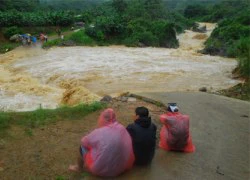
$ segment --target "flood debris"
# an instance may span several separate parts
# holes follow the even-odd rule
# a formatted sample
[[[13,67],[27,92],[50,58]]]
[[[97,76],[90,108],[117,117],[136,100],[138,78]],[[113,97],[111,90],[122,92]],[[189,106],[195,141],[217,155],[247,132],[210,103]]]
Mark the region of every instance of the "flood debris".
[[[206,87],[202,87],[198,89],[200,90],[199,91],[203,92],[207,92],[207,88]]]
[[[106,95],[99,101],[108,103],[112,101],[112,97],[108,95]]]

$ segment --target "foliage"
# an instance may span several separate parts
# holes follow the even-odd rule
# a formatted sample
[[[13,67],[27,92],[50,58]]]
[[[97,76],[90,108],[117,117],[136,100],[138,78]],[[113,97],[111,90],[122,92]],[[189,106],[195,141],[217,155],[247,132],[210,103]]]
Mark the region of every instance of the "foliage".
[[[246,38],[241,38],[236,44],[236,54],[239,59],[239,63],[238,67],[239,69],[239,73],[244,77],[250,78],[250,37]]]
[[[66,180],[68,179],[64,176],[58,176],[57,175],[56,180]]]
[[[39,4],[39,0],[1,0],[0,7],[0,11],[3,10],[8,10],[13,9],[24,12],[29,11],[33,11],[37,8]]]
[[[14,43],[8,42],[6,43],[0,43],[0,53],[5,53],[17,47],[18,46],[20,45],[18,43]]]
[[[202,16],[207,15],[208,15],[208,8],[202,5],[189,5],[185,8],[184,12],[184,16],[188,18],[193,18]]]
[[[53,46],[59,46],[64,45],[64,43],[68,41],[72,41],[74,45],[85,45],[92,46],[96,44],[94,40],[90,37],[87,35],[86,35],[84,30],[80,30],[78,31],[73,33],[65,37],[64,40],[63,40],[59,38],[57,39],[49,40],[43,44],[42,48],[49,48]]]
[[[3,32],[4,36],[8,39],[12,36],[16,34],[22,34],[23,32],[21,29],[16,26],[11,26],[13,27],[6,28]]]
[[[154,23],[153,21],[151,28],[152,28],[152,32],[157,36],[159,40],[159,44],[161,47],[174,48],[178,47],[178,40],[176,38],[176,33],[173,27],[174,27],[174,24],[163,21],[155,21]]]
[[[224,1],[221,3],[214,6],[211,10],[209,17],[206,16],[202,18],[209,20],[213,22],[218,21],[218,25],[214,30],[211,35],[205,43],[205,49],[201,52],[209,54],[225,56],[230,57],[237,57],[239,61],[238,70],[241,75],[245,77],[249,77],[250,65],[249,55],[250,49],[249,50],[250,36],[250,9],[249,11],[250,5],[244,0],[236,2],[232,1]]]
[[[205,46],[204,52],[215,55],[217,54],[225,56],[234,57],[237,55],[235,49],[236,42],[240,39],[245,37],[249,37],[250,30],[250,26],[245,26],[234,21],[229,24],[225,25],[219,25],[212,33],[209,39],[205,42],[206,48]]]
[[[54,46],[56,46],[62,43],[62,40],[60,39],[53,39],[55,40],[50,40],[46,42],[41,46],[44,48],[48,48]]]
[[[216,4],[212,6],[205,7],[205,10],[207,13],[200,14],[200,21],[209,22],[219,22],[219,21],[227,19],[227,18],[230,19],[236,14],[244,9],[248,9],[246,8],[249,7],[249,2],[246,1],[248,0],[231,1],[227,1],[225,0],[218,4]]]
[[[91,104],[82,104],[72,107],[65,106],[52,110],[54,109],[39,109],[34,111],[28,112],[0,112],[0,132],[2,132],[8,128],[12,124],[16,124],[24,126],[27,128],[26,133],[28,135],[32,135],[32,132],[30,128],[33,128],[38,127],[43,125],[61,120],[71,120],[78,119],[82,118],[92,112],[94,112],[101,109],[105,107],[105,104],[103,104],[99,102],[95,102]]]
[[[83,30],[79,30],[81,31],[75,32],[67,38],[67,40],[71,40],[75,42],[78,45],[94,45],[94,43],[93,39],[86,35],[84,31]]]
[[[185,29],[189,29],[191,27],[195,25],[193,24],[195,24],[193,20],[185,18],[184,16],[177,12],[172,12],[170,11],[167,15],[166,19],[171,23],[173,24],[175,29],[178,33],[182,33]]]
[[[62,10],[69,10],[80,11],[88,9],[96,6],[104,2],[106,0],[59,0],[61,1],[55,0],[40,0],[40,5],[46,6],[48,9],[48,7],[53,10],[61,9]]]
[[[10,26],[15,25],[19,27],[22,26],[66,26],[70,25],[75,21],[83,21],[87,24],[85,29],[86,35],[79,33],[71,36],[70,38],[79,44],[90,44],[92,37],[99,44],[111,43],[133,45],[137,46],[139,42],[147,46],[178,47],[178,42],[176,38],[176,32],[181,32],[185,29],[189,28],[193,23],[192,21],[187,19],[178,13],[167,10],[164,5],[163,0],[111,0],[113,1],[108,1],[96,7],[86,10],[86,9],[77,15],[72,11],[61,11],[50,9],[46,11],[39,11],[39,7],[36,12],[21,12],[14,8],[14,10],[0,12],[0,26]],[[164,24],[170,24],[162,29],[166,35],[153,32],[153,27],[157,21],[164,21]],[[45,43],[44,47],[55,45],[61,42],[56,41]],[[64,4],[63,6],[67,4],[71,9],[70,1],[66,0],[59,3],[58,7]],[[44,4],[56,6],[54,2],[46,0],[41,1]],[[85,3],[89,2],[89,0],[82,2],[75,0],[71,4],[78,3],[80,7]]]
[[[11,26],[21,26],[19,27],[28,26],[66,26],[71,25],[74,21],[74,15],[69,11],[42,11],[28,12],[8,11],[0,12],[0,26],[4,27]]]
[[[246,83],[240,83],[228,89],[222,90],[221,90],[218,92],[226,96],[235,98],[243,100],[250,101],[250,83],[249,79],[244,82]]]
[[[137,46],[142,44],[145,46],[157,46],[174,48],[178,47],[178,41],[176,38],[176,31],[181,32],[185,29],[192,26],[194,21],[188,20],[178,13],[171,12],[167,12],[162,5],[162,0],[135,0],[127,1],[117,0],[113,0],[111,4],[105,6],[105,8],[98,11],[100,13],[92,12],[87,12],[90,13],[95,14],[96,17],[93,22],[86,26],[86,32],[87,35],[93,38],[97,41],[106,42],[112,42],[115,40],[116,43],[125,44],[129,46]],[[155,31],[158,22],[162,23],[161,29],[163,33],[159,33],[159,31]],[[122,9],[122,11],[118,11],[118,9]]]
[[[126,10],[127,6],[127,2],[124,0],[113,0],[112,2],[112,6],[113,6],[117,13],[122,13]]]

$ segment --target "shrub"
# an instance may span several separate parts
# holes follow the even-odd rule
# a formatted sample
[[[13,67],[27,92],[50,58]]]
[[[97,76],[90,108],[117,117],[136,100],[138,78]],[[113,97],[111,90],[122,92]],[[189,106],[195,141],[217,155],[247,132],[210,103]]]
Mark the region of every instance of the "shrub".
[[[81,31],[75,32],[67,39],[74,41],[77,45],[93,45],[94,43],[93,39],[92,39],[88,36],[87,36],[83,30],[79,30]]]
[[[49,26],[53,25],[58,26],[58,25],[63,26],[67,26],[73,23],[74,19],[72,12],[68,11],[48,11],[44,12],[40,11],[28,12],[8,11],[4,11],[6,12],[0,12],[0,25],[1,27],[12,26],[19,26],[23,27],[24,26]]]
[[[44,43],[42,47],[44,48],[48,48],[54,46],[60,45],[62,42],[62,40],[60,39],[53,39],[55,40],[50,40]]]
[[[239,60],[239,65],[238,63],[239,70],[241,75],[249,78],[250,76],[250,37],[246,38],[242,38],[237,42],[236,47],[237,56]]]
[[[174,28],[174,24],[173,23],[169,23],[165,21],[157,21],[152,24],[152,31],[157,38],[158,36],[159,42],[159,44],[161,47],[174,48],[178,47],[179,44],[177,39],[176,38],[176,33]]]
[[[13,27],[6,28],[3,32],[4,36],[9,39],[10,37],[16,34],[22,34],[23,33],[21,29],[16,26],[11,26]]]
[[[191,18],[198,17],[202,15],[206,15],[208,14],[208,10],[205,6],[197,5],[188,5],[184,11],[184,16],[188,18]]]
[[[0,43],[0,53],[5,53],[17,47],[18,46],[20,45],[17,43]]]

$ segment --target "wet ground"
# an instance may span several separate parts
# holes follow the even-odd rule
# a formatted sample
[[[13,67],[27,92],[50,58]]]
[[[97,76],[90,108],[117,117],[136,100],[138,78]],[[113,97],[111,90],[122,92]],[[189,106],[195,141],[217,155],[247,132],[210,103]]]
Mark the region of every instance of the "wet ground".
[[[79,152],[79,145],[81,137],[85,135],[96,127],[97,123],[97,119],[100,113],[99,111],[81,119],[73,121],[64,121],[34,129],[28,133],[24,128],[17,126],[10,129],[8,136],[0,140],[0,178],[6,180],[13,180],[17,178],[21,180],[28,179],[55,179],[62,176],[68,179],[80,179],[87,176],[88,178],[96,178],[91,176],[72,173],[67,170],[69,164],[75,163]],[[162,113],[162,109],[154,105],[137,100],[136,102],[125,102],[117,101],[110,105],[111,107],[115,109],[117,115],[117,119],[125,126],[132,122],[134,110],[137,106],[144,106],[148,107],[155,122],[158,123],[158,115]]]
[[[99,47],[60,47],[44,50],[39,47],[18,48],[11,52],[0,56],[0,110],[6,111],[10,110],[21,111],[34,110],[41,106],[45,108],[54,108],[62,104],[66,104],[73,105],[82,102],[89,102],[95,100],[99,100],[101,96],[108,94],[115,95],[124,92],[147,92],[162,91],[166,92],[177,91],[198,91],[199,88],[205,86],[210,91],[214,91],[230,87],[240,82],[239,80],[232,79],[232,71],[237,65],[237,61],[233,59],[204,55],[197,53],[197,51],[203,48],[203,44],[215,27],[215,24],[206,23],[208,32],[204,34],[190,31],[188,30],[184,33],[178,36],[180,46],[178,49],[156,48],[130,48],[121,46]]]
[[[246,180],[250,178],[249,161],[249,153],[250,147],[249,136],[250,132],[249,125],[250,121],[249,116],[250,103],[211,94],[187,92],[185,93],[167,93],[139,93],[141,95],[168,103],[169,102],[177,102],[181,112],[185,113],[190,115],[190,129],[192,136],[193,142],[196,147],[196,152],[190,154],[171,152],[167,152],[157,148],[155,157],[151,165],[147,167],[135,167],[131,170],[118,177],[112,179],[163,179],[198,180],[202,179],[207,180],[232,180]],[[10,131],[11,136],[1,139],[0,154],[0,173],[1,179],[55,179],[61,177],[68,179],[101,179],[86,173],[78,174],[71,173],[67,171],[68,165],[74,163],[77,155],[79,142],[81,137],[92,130],[96,125],[96,120],[100,112],[96,112],[80,120],[70,121],[63,121],[32,130],[32,135],[19,127],[12,127]],[[125,125],[130,124],[135,107],[142,105],[148,107],[155,122],[160,130],[160,126],[158,116],[163,113],[163,109],[154,105],[137,100],[136,102],[124,102],[118,101],[109,106],[114,108],[117,113],[119,121]]]

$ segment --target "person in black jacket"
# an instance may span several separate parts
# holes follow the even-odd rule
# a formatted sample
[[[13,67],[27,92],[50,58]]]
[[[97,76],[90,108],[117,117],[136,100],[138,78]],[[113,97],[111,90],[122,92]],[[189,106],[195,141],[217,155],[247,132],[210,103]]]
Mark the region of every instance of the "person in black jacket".
[[[146,165],[150,164],[153,158],[155,153],[156,139],[156,133],[157,127],[151,121],[151,117],[149,117],[149,112],[147,108],[143,107],[137,107],[135,110],[135,121],[133,124],[129,124],[127,127],[127,131],[128,131],[132,139],[133,148],[135,157],[135,165]]]

